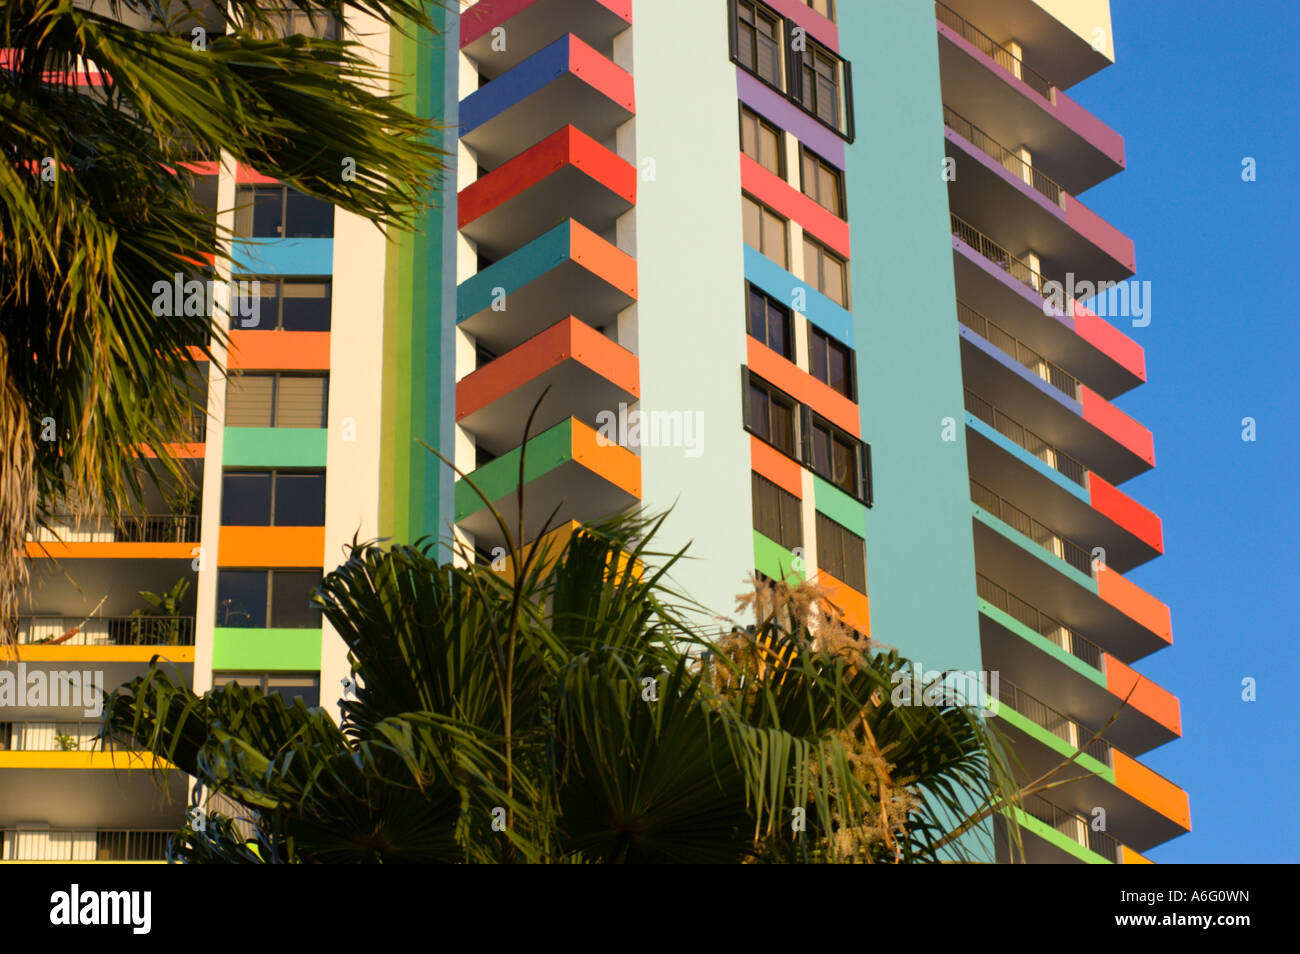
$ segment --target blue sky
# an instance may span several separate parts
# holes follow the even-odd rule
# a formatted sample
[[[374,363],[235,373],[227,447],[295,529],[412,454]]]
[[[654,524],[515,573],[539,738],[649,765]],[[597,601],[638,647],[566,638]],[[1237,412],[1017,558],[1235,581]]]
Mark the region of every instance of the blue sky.
[[[1294,794],[1300,779],[1297,709],[1286,685],[1300,668],[1300,631],[1293,607],[1300,593],[1300,509],[1295,505],[1300,478],[1299,324],[1295,315],[1297,157],[1300,153],[1294,57],[1300,15],[1293,0],[1255,0],[1235,5],[1216,0],[1111,0],[1117,64],[1070,90],[1070,95],[1124,135],[1128,170],[1080,197],[1135,241],[1139,280],[1151,281],[1151,324],[1145,328],[1121,327],[1146,349],[1149,382],[1116,402],[1154,432],[1157,468],[1122,488],[1163,517],[1166,554],[1129,577],[1172,607],[1174,646],[1138,663],[1138,668],[1181,698],[1184,737],[1147,755],[1143,760],[1190,792],[1193,831],[1148,854],[1156,862],[1300,862],[1300,814]],[[1257,702],[1242,701],[1242,679],[1256,679]],[[1242,181],[1242,160],[1255,158],[1257,181]],[[1246,416],[1258,422],[1256,442],[1241,439]]]

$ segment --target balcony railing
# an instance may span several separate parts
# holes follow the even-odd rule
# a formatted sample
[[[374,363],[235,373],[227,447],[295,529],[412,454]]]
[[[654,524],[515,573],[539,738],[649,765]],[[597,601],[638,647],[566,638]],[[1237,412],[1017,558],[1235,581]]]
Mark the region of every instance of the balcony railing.
[[[1058,534],[1007,501],[990,489],[972,479],[970,483],[972,501],[1032,540],[1046,550],[1089,576],[1093,575],[1092,556],[1088,550]]]
[[[1064,189],[1017,153],[1007,148],[945,104],[943,110],[945,124],[1060,208],[1064,209]]]
[[[1025,64],[1022,59],[981,31],[943,3],[936,0],[936,17],[943,24],[956,32],[1004,69],[1023,82],[1049,102],[1054,102],[1053,84],[1040,74]]]
[[[166,861],[168,843],[173,832],[169,830],[135,830],[115,829],[83,830],[53,829],[0,829],[0,859],[7,861]]]
[[[1029,286],[1041,295],[1046,281],[1042,274],[1030,265],[1012,254],[955,214],[951,214],[952,233],[983,256],[1011,275],[1017,280]]]
[[[1068,837],[1076,843],[1113,863],[1120,863],[1122,851],[1119,842],[1106,832],[1094,830],[1087,818],[1057,806],[1040,795],[1035,794],[1025,797],[1023,804],[1024,810],[1028,814]]]
[[[1102,671],[1102,660],[1103,652],[1099,646],[1066,625],[1054,619],[981,574],[977,574],[977,591],[980,598],[1006,613],[1096,670]]]
[[[1087,487],[1087,471],[1079,461],[1054,446],[1028,428],[1008,416],[989,402],[968,389],[965,392],[965,408],[971,413],[1060,473],[1081,486]]]
[[[1030,721],[1052,733],[1075,749],[1080,749],[1108,768],[1113,767],[1111,756],[1112,746],[1103,738],[1092,739],[1094,731],[1052,708],[1005,679],[999,681],[998,704],[1007,706]]]
[[[957,300],[957,313],[959,321],[1030,370],[1036,375],[1073,400],[1078,400],[1080,393],[1080,381],[1060,367],[1044,358],[1013,335],[962,301]]]
[[[99,738],[103,725],[102,721],[51,721],[47,722],[29,721],[25,722],[0,722],[0,751],[48,752],[53,751],[101,752],[110,751],[129,751],[132,747],[111,739]]]
[[[195,514],[165,514],[124,516],[114,520],[105,516],[91,515],[56,514],[48,517],[48,526],[38,528],[32,539],[38,542],[61,542],[66,543],[107,542],[156,543],[183,542],[197,542],[199,538],[199,516]]]
[[[68,646],[190,646],[194,644],[195,622],[193,617],[173,616],[96,617],[89,619],[34,615],[18,617],[18,642],[26,644],[44,644],[55,643]],[[66,639],[61,638],[75,629],[74,634]]]
[[[196,411],[189,415],[185,428],[185,436],[187,441],[191,443],[202,443],[206,440],[207,413],[200,411]]]

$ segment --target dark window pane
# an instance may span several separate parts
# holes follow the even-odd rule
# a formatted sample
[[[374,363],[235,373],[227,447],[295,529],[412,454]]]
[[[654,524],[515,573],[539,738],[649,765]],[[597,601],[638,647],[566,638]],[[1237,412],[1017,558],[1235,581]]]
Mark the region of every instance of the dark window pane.
[[[283,221],[282,212],[283,191],[281,187],[255,187],[253,190],[252,237],[281,237]]]
[[[333,236],[333,206],[329,203],[306,195],[290,189],[287,196],[286,223],[285,237],[304,238]]]
[[[790,358],[788,319],[785,311],[769,301],[768,306],[768,332],[767,345],[788,359]]]
[[[331,319],[331,284],[326,282],[285,281],[283,289],[283,329],[291,331],[329,331]]]
[[[830,446],[831,439],[829,433],[825,428],[815,425],[813,429],[813,471],[826,478],[830,478],[830,457],[831,453]]]
[[[275,694],[281,697],[287,706],[292,704],[293,698],[301,698],[308,709],[319,706],[320,691],[318,675],[289,675],[276,673],[268,675],[265,681],[265,690],[267,694]]]
[[[277,473],[275,489],[275,526],[323,526],[325,510],[325,477],[324,473],[306,474]]]
[[[751,428],[754,434],[765,440],[771,440],[768,413],[768,399],[766,391],[762,388],[751,384],[750,388]]]
[[[771,443],[788,455],[793,455],[794,449],[793,408],[783,402],[773,398],[771,402]]]
[[[267,571],[219,570],[217,594],[217,627],[266,628]]]
[[[749,323],[749,334],[762,342],[766,340],[766,300],[763,294],[751,287],[749,291],[748,301]]]
[[[233,472],[223,474],[221,524],[228,526],[269,526],[271,513],[271,472]]]
[[[837,440],[833,442],[834,457],[832,482],[850,494],[857,495],[856,474],[856,465],[854,448],[841,441]]]
[[[814,330],[810,333],[810,371],[813,376],[824,383],[827,381],[827,358],[826,354],[827,340],[825,336]]]
[[[833,389],[846,396],[850,396],[851,392],[849,380],[849,362],[846,350],[837,345],[830,344],[828,350],[828,376],[826,381]]]
[[[322,580],[321,571],[299,571],[275,570],[272,575],[271,626],[275,628],[316,628],[321,626],[321,612],[311,604],[310,599],[312,593]]]

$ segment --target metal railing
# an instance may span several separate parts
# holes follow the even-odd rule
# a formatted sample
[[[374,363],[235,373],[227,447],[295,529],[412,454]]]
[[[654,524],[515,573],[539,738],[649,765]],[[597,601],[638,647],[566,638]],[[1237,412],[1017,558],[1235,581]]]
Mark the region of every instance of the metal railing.
[[[183,432],[187,441],[191,443],[202,443],[206,441],[207,413],[200,411],[195,411],[188,416]]]
[[[1026,797],[1022,802],[1026,813],[1068,837],[1076,843],[1113,863],[1119,863],[1121,858],[1121,847],[1119,842],[1106,832],[1094,830],[1086,817],[1057,806],[1040,795],[1035,794]]]
[[[1052,733],[1075,749],[1079,749],[1109,768],[1113,767],[1111,756],[1112,746],[1103,738],[1092,739],[1094,731],[1052,708],[1004,678],[999,681],[998,704],[1007,706],[1030,721]]]
[[[0,861],[166,861],[168,842],[173,833],[169,830],[94,829],[90,830],[51,829],[0,829]]]
[[[983,398],[966,388],[965,393],[965,408],[971,413],[1060,473],[1081,486],[1087,486],[1086,468],[1077,460],[1054,446],[1025,426],[1007,415]]]
[[[995,41],[946,5],[936,0],[936,17],[943,24],[956,32],[999,65],[1050,102],[1054,102],[1053,84],[1036,71],[1026,65],[1023,59]]]
[[[199,516],[195,514],[151,514],[122,516],[115,520],[101,515],[54,514],[49,517],[47,526],[38,528],[32,539],[38,542],[131,542],[140,543],[197,542],[199,538]]]
[[[1089,576],[1093,575],[1092,556],[1088,550],[1060,535],[1001,497],[997,493],[972,478],[970,484],[972,501],[1032,540],[1041,547]]]
[[[22,644],[44,644],[53,643],[70,646],[116,645],[121,646],[189,646],[194,644],[195,632],[195,619],[191,616],[141,616],[77,618],[29,615],[18,617],[18,641]],[[66,639],[62,638],[70,632],[74,634]]]
[[[1019,281],[1042,293],[1046,280],[1039,271],[1011,253],[955,214],[950,213],[952,233],[987,259]]]
[[[1016,176],[1063,210],[1065,189],[1017,153],[1006,147],[945,104],[943,110],[945,124]]]
[[[1101,671],[1103,651],[1099,646],[1066,625],[1044,613],[1032,605],[981,574],[977,574],[977,592],[980,598],[1006,613],[1094,669]]]
[[[1048,360],[1007,331],[959,299],[957,303],[957,314],[959,321],[1033,372],[1037,376],[1071,399],[1078,400],[1080,395],[1080,381],[1068,372]]]
[[[100,721],[27,721],[23,722],[0,722],[0,751],[48,752],[57,751],[100,752],[120,752],[131,751],[132,747],[117,740],[99,737],[104,723]]]

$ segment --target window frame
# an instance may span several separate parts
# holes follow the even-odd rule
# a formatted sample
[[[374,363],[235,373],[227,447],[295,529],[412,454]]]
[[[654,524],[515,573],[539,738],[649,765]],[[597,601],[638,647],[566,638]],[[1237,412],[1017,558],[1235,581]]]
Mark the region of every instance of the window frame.
[[[745,429],[755,437],[792,459],[797,459],[801,443],[799,402],[771,383],[751,373],[747,367],[742,367],[744,405],[743,410],[743,420]],[[754,389],[762,390],[766,393],[768,410],[765,429],[770,436],[772,429],[771,425],[772,417],[770,409],[774,403],[788,406],[790,414],[790,449],[783,447],[757,431],[754,426],[751,396]]]
[[[274,612],[274,578],[277,573],[293,574],[316,573],[322,581],[324,577],[324,568],[308,567],[239,567],[219,567],[217,574],[217,596],[216,605],[217,617],[216,628],[253,629],[297,629],[310,630],[323,626],[323,612],[318,610],[321,622],[314,626],[291,627],[275,625]],[[228,620],[223,623],[220,616],[221,612],[220,588],[222,573],[261,574],[265,584],[264,604],[263,609],[265,622],[263,626],[231,626]]]
[[[854,349],[850,348],[810,321],[807,324],[808,335],[807,342],[809,358],[808,371],[814,378],[855,403],[857,402],[856,357]],[[840,349],[845,354],[847,393],[836,388],[830,381],[830,348]],[[825,351],[826,379],[821,378],[817,373],[814,359],[815,349]]]
[[[730,34],[732,59],[736,64],[765,85],[785,95],[790,84],[789,59],[787,50],[788,21],[778,13],[757,0],[729,0],[730,10]],[[757,38],[757,19],[765,16],[776,28],[776,54],[775,59],[778,75],[775,83],[759,71],[758,42],[754,44],[754,67],[750,67],[741,60],[740,12],[742,6],[753,8],[755,15],[755,22],[752,27]]]
[[[276,302],[275,324],[268,324],[263,320],[265,316],[259,315],[259,323],[254,326],[243,326],[241,317],[231,314],[229,330],[266,331],[285,331],[284,324],[284,302],[286,298],[283,292],[284,284],[317,284],[326,286],[328,291],[325,300],[329,303],[328,328],[324,329],[325,334],[332,331],[333,276],[305,276],[289,275],[285,276],[245,275],[233,276],[233,282],[260,282],[260,287],[270,284],[276,286],[274,298]]]
[[[753,203],[759,210],[759,236],[760,246],[754,249],[789,272],[791,265],[790,230],[790,220],[776,211],[747,192],[742,191],[742,204],[747,201]],[[763,217],[764,213],[770,215],[782,224],[782,234],[783,258],[779,260],[773,258],[761,247],[766,233]],[[742,240],[744,240],[744,209],[742,205]]]
[[[315,378],[324,380],[324,405],[322,411],[322,423],[319,427],[311,428],[292,427],[285,429],[298,430],[319,430],[328,428],[328,415],[330,396],[330,372],[298,371],[271,371],[255,370],[241,373],[240,377],[249,378],[263,378],[268,377],[272,379],[272,386],[270,399],[271,421],[267,428],[277,428],[283,426],[278,423],[279,382],[283,378]],[[227,392],[227,409],[229,404]]]
[[[257,688],[266,696],[272,694],[268,684],[274,679],[314,679],[317,700],[316,705],[307,708],[320,708],[320,671],[274,670],[247,670],[223,669],[212,672],[213,688],[221,688],[232,683],[238,683],[244,688]],[[256,685],[249,684],[256,679]]]
[[[748,105],[741,101],[739,111],[741,152],[768,171],[776,175],[784,181],[788,181],[785,141],[785,132]],[[752,120],[757,130],[761,131],[764,127],[775,135],[777,142],[776,154],[778,168],[773,170],[764,165],[760,157],[752,155],[745,150],[745,139],[746,123]],[[756,133],[755,140],[758,145],[758,137]],[[758,150],[761,157],[761,147]]]
[[[234,207],[234,236],[235,240],[272,239],[335,238],[334,205],[297,190],[282,182],[261,182],[259,183],[238,183],[236,187]],[[287,206],[290,191],[314,201],[321,202],[330,208],[330,226],[328,235],[318,236],[294,236],[286,234],[288,222]],[[254,198],[258,189],[269,190],[278,189],[280,194],[280,234],[260,236],[252,233],[256,206]],[[247,209],[249,229],[250,234],[244,236],[240,231],[240,216]],[[240,200],[245,196],[249,197],[247,203]]]
[[[751,496],[753,523],[753,529],[790,551],[803,546],[802,502],[800,498],[790,493],[778,484],[756,471],[751,471]],[[760,526],[759,513],[759,491],[768,487],[776,493],[775,519],[777,524],[775,537],[767,532],[765,527]],[[791,502],[792,526],[786,527],[786,508]]]
[[[794,336],[794,311],[786,306],[752,282],[745,282],[746,333],[790,362],[795,360]],[[784,350],[772,348],[771,341],[769,312],[773,307],[783,313],[785,318]],[[753,317],[751,309],[755,295],[764,300],[764,338],[759,338],[753,334]]]
[[[294,468],[260,467],[246,468],[240,467],[223,469],[222,476],[222,510],[220,516],[220,526],[242,527],[246,526],[267,527],[324,527],[324,507],[322,510],[320,523],[299,524],[281,523],[276,520],[277,487],[281,477],[306,476],[320,477],[322,481],[326,481],[326,468]],[[226,502],[225,481],[230,476],[268,474],[270,479],[270,491],[268,501],[268,524],[229,523],[225,521],[225,506]]]
[[[867,594],[865,539],[819,511],[816,516],[816,544],[818,568],[858,592]],[[850,566],[849,555],[844,550],[850,536],[860,546],[862,559],[859,561],[854,554],[852,573],[848,572]],[[828,531],[827,527],[834,529],[834,539]],[[829,555],[838,559],[825,559]]]
[[[844,170],[829,162],[800,142],[800,190],[804,196],[809,198],[841,220],[847,220],[845,177]],[[837,208],[832,209],[822,202],[820,198],[809,191],[809,184],[807,180],[806,165],[809,159],[819,168],[824,167],[830,171],[837,184],[838,194]],[[820,193],[820,177],[816,184],[816,191]]]
[[[803,233],[804,273],[803,280],[822,295],[843,309],[850,310],[852,302],[849,261],[805,229]],[[826,285],[824,264],[826,257],[840,263],[843,278],[841,290],[844,300],[838,301],[825,291]],[[817,251],[817,275],[811,278],[807,273],[808,253],[809,245]]]
[[[836,0],[825,0],[828,12],[822,15],[815,5],[815,0],[803,0],[804,5],[814,12],[824,16],[831,22],[836,23],[837,19]]]

